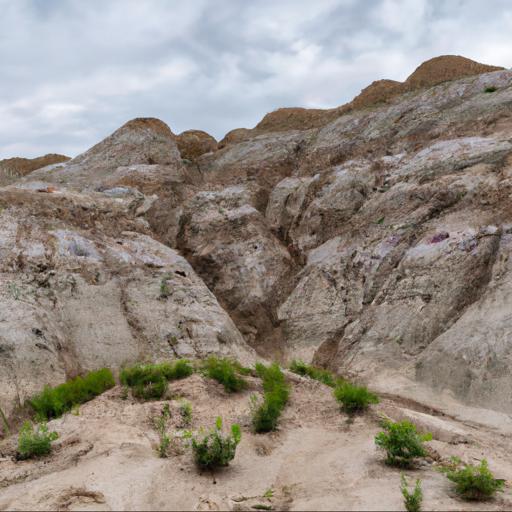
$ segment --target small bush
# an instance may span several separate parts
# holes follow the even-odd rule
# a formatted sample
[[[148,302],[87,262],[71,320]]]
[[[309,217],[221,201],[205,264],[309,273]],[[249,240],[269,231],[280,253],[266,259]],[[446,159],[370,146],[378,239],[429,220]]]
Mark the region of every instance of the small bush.
[[[484,89],[485,94],[486,93],[492,93],[497,91],[497,88],[493,86],[489,86]]]
[[[421,481],[417,478],[413,492],[411,493],[408,488],[407,481],[405,475],[401,474],[401,492],[404,498],[404,505],[407,512],[420,512],[423,499],[423,495],[421,487]]]
[[[313,379],[321,382],[326,385],[334,388],[338,382],[336,378],[327,370],[315,367],[307,364],[300,360],[293,360],[290,366],[290,369],[292,372],[302,376],[306,376]]]
[[[120,373],[120,380],[123,385],[131,387],[134,396],[145,399],[157,399],[163,397],[167,389],[167,381],[181,379],[186,377],[193,373],[193,368],[187,360],[178,360],[173,362],[166,362],[158,364],[141,364],[130,367],[123,368]]]
[[[191,442],[195,461],[200,468],[207,469],[214,469],[218,467],[227,466],[234,457],[236,452],[236,448],[241,439],[241,431],[239,425],[233,424],[231,428],[231,433],[227,435],[223,434],[222,429],[222,420],[219,416],[216,421],[216,426],[205,435],[201,435],[198,437],[193,437]]]
[[[70,410],[75,406],[88,401],[114,386],[115,382],[112,373],[109,369],[106,368],[91,372],[83,377],[78,377],[55,387],[46,386],[40,394],[34,396],[29,402],[31,406],[39,417],[47,420],[58,417]]]
[[[455,491],[463,498],[469,500],[483,500],[491,498],[498,492],[502,492],[504,485],[504,480],[499,479],[495,479],[493,473],[489,470],[487,460],[483,459],[479,466],[465,464],[463,468],[449,468],[444,471],[448,479],[456,484]]]
[[[346,382],[341,382],[336,387],[333,393],[336,400],[342,405],[343,409],[349,413],[353,413],[367,409],[370,404],[376,404],[380,402],[376,394],[370,392],[365,386],[359,386]]]
[[[132,388],[133,396],[147,400],[157,400],[163,397],[167,389],[168,382],[162,374],[149,374],[148,375],[142,376],[138,382]]]
[[[208,377],[217,381],[223,385],[226,391],[231,392],[236,392],[246,388],[247,384],[245,380],[241,377],[238,374],[241,368],[239,364],[229,359],[212,356],[207,359],[204,367],[205,373]]]
[[[289,387],[279,366],[275,363],[267,367],[260,363],[256,363],[256,372],[263,381],[264,399],[262,404],[254,407],[252,420],[254,429],[258,433],[273,431],[277,426],[278,420],[289,398]]]
[[[183,400],[180,404],[180,412],[184,426],[188,426],[191,424],[192,420],[192,407],[189,401]]]
[[[419,457],[423,457],[427,455],[423,442],[432,440],[432,434],[419,435],[416,429],[416,426],[408,421],[405,420],[400,422],[384,421],[383,424],[384,432],[379,432],[375,438],[376,445],[386,451],[387,456],[386,461],[387,464],[400,467],[410,467],[415,458]]]
[[[21,428],[18,439],[18,448],[17,459],[22,460],[37,457],[49,454],[51,451],[51,443],[58,438],[58,434],[55,432],[49,432],[45,423],[38,424],[35,429],[30,421],[26,421]]]

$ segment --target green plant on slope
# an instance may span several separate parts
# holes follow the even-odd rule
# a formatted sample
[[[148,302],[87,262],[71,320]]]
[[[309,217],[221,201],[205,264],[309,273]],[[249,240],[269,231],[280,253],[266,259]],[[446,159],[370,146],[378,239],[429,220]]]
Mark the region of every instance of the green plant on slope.
[[[180,404],[180,412],[184,426],[190,426],[190,425],[192,421],[192,407],[189,401],[183,400]]]
[[[70,410],[75,406],[88,401],[114,386],[115,382],[112,373],[109,369],[105,368],[87,374],[83,377],[78,377],[55,387],[46,386],[42,392],[32,397],[29,401],[29,403],[39,418],[48,419],[55,418]]]
[[[497,88],[494,86],[489,86],[484,89],[485,94],[486,93],[491,93],[496,92]]]
[[[411,494],[408,488],[406,477],[402,473],[401,478],[401,492],[403,496],[404,500],[404,504],[407,512],[420,512],[423,499],[423,495],[421,487],[421,481],[417,478],[414,489]]]
[[[159,435],[160,442],[159,443],[158,450],[159,457],[163,458],[167,458],[167,450],[169,446],[171,441],[169,437],[166,432],[167,424],[170,417],[170,412],[169,405],[165,404],[159,417],[155,421],[155,426],[157,431]]]
[[[187,360],[177,360],[173,362],[165,362],[157,364],[140,364],[130,367],[123,368],[120,373],[120,380],[122,384],[131,388],[134,396],[145,399],[157,399],[163,397],[167,389],[167,382],[173,380],[185,378],[193,373],[193,368]]]
[[[417,431],[416,426],[408,421],[394,422],[385,420],[382,425],[385,431],[378,433],[375,439],[375,444],[386,452],[386,463],[390,465],[401,467],[410,467],[416,457],[425,457],[427,454],[423,442],[432,440],[432,435],[428,434],[420,435]]]
[[[252,421],[255,432],[268,432],[274,430],[277,426],[278,420],[289,398],[289,387],[279,366],[275,363],[267,367],[258,362],[255,367],[257,375],[263,380],[264,400],[258,407],[253,398],[253,416]]]
[[[302,376],[306,376],[310,378],[321,382],[326,385],[334,388],[336,386],[337,382],[341,382],[341,379],[336,379],[330,371],[316,367],[305,363],[301,360],[293,360],[290,365],[290,369],[292,372]]]
[[[191,443],[194,454],[194,458],[196,463],[200,468],[213,470],[218,467],[227,466],[231,460],[235,457],[236,449],[241,439],[241,431],[239,425],[235,424],[232,425],[230,434],[224,434],[222,431],[222,420],[219,416],[216,421],[215,428],[204,434],[200,434],[196,437],[192,437]]]
[[[479,465],[464,464],[462,468],[458,467],[459,461],[455,458],[455,466],[450,468],[442,469],[449,480],[455,483],[455,491],[463,498],[469,500],[483,500],[491,498],[498,492],[503,491],[505,481],[501,479],[495,479],[493,473],[489,470],[487,460],[483,459]]]
[[[247,387],[247,383],[243,378],[239,376],[241,366],[234,361],[226,358],[219,358],[211,355],[206,361],[204,367],[205,374],[209,377],[217,381],[223,385],[226,391],[231,392],[241,391]]]
[[[160,299],[167,299],[172,293],[172,292],[167,282],[170,278],[169,274],[166,274],[162,276],[160,283],[160,291],[159,295]]]
[[[358,386],[348,382],[340,382],[336,387],[333,392],[335,399],[342,405],[343,409],[349,413],[353,413],[362,411],[368,408],[370,404],[375,404],[379,403],[378,397],[364,386]]]
[[[18,459],[23,460],[49,454],[51,451],[51,443],[58,438],[58,434],[55,432],[49,432],[46,424],[44,423],[38,424],[35,428],[30,421],[26,421],[21,428],[18,438],[18,446],[17,455]]]

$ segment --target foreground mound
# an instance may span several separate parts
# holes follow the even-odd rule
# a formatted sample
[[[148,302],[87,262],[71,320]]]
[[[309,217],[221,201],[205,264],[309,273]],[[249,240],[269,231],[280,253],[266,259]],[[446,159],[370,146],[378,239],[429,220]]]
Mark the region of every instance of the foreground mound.
[[[50,456],[32,461],[16,461],[9,456],[9,442],[0,447],[4,457],[0,459],[0,510],[133,510],[137,509],[166,510],[397,510],[403,507],[399,484],[401,471],[385,465],[373,439],[381,429],[380,418],[407,419],[416,423],[422,431],[432,431],[434,439],[429,445],[429,454],[415,469],[405,471],[410,480],[421,478],[424,495],[424,507],[429,510],[478,509],[482,505],[463,502],[450,490],[446,478],[435,469],[450,463],[450,457],[455,455],[470,461],[487,457],[490,466],[500,478],[511,478],[512,466],[506,456],[511,447],[507,437],[497,438],[494,432],[478,431],[450,419],[433,416],[411,404],[405,407],[391,399],[385,399],[370,412],[350,417],[340,411],[328,387],[318,382],[288,374],[292,390],[290,401],[283,414],[277,431],[265,435],[251,433],[250,394],[262,392],[260,379],[246,377],[248,388],[237,393],[228,393],[220,384],[197,374],[171,384],[168,397],[161,401],[142,402],[129,397],[118,387],[81,406],[79,410],[49,423],[49,429],[60,434]],[[186,430],[196,431],[213,426],[216,416],[222,416],[225,425],[241,424],[242,440],[230,465],[212,472],[198,470],[184,438]],[[165,431],[171,440],[167,458],[160,458],[159,419],[166,415]],[[510,489],[485,505],[486,510],[504,510],[512,505]],[[191,404],[191,417],[184,428],[181,410],[184,398]]]

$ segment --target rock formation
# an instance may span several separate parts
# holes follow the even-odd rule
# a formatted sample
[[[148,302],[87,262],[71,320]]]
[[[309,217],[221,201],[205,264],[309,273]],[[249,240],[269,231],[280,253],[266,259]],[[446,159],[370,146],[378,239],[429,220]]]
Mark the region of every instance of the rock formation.
[[[200,130],[188,130],[179,134],[176,140],[182,158],[194,161],[200,156],[206,153],[216,151],[218,146],[217,141],[212,136],[205,132]]]
[[[442,392],[467,405],[512,412],[510,365],[512,361],[512,263],[512,71],[487,67],[459,57],[441,57],[423,64],[404,82],[377,81],[346,106],[329,110],[283,109],[268,115],[252,130],[235,130],[218,144],[204,132],[188,131],[176,137],[161,120],[140,118],[127,123],[102,142],[72,160],[39,169],[0,189],[0,407],[9,415],[45,383],[55,384],[86,370],[147,359],[158,360],[176,356],[199,357],[210,353],[229,354],[250,362],[256,355],[286,361],[298,356],[371,383],[377,388],[428,401]]]

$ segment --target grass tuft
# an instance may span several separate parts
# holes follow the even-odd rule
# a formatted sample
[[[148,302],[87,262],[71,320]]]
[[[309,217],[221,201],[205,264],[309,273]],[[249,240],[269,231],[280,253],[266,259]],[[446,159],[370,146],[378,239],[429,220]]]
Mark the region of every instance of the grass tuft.
[[[243,390],[247,387],[247,382],[239,374],[245,370],[237,362],[230,359],[211,356],[205,361],[204,370],[206,376],[215,380],[222,384],[227,392],[235,392]]]
[[[134,396],[139,398],[148,399],[158,399],[164,396],[167,389],[167,382],[184,378],[192,374],[194,370],[188,360],[177,360],[173,362],[165,362],[157,364],[140,364],[130,367],[123,368],[120,373],[120,380],[123,385],[131,388]]]
[[[315,367],[316,366],[309,365],[300,360],[293,360],[290,366],[290,371],[297,374],[302,376],[306,376],[310,378],[318,381],[330,387],[335,387],[337,383],[343,381],[340,379],[335,377],[332,373],[327,370]]]
[[[101,394],[115,385],[114,378],[110,369],[104,368],[87,374],[83,377],[78,377],[55,387],[46,386],[42,392],[32,397],[29,402],[38,417],[47,420],[58,417],[70,410],[75,406],[88,401]]]
[[[258,407],[254,403],[252,420],[254,430],[259,433],[273,431],[277,426],[278,420],[289,398],[289,387],[279,366],[275,363],[267,367],[260,363],[257,363],[255,368],[258,376],[263,380],[264,398],[263,402]]]
[[[335,398],[342,406],[345,411],[349,413],[354,413],[362,411],[368,408],[372,404],[380,403],[378,397],[364,386],[358,386],[351,383],[342,381],[338,383],[333,392]]]

